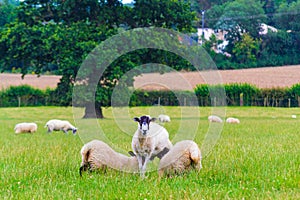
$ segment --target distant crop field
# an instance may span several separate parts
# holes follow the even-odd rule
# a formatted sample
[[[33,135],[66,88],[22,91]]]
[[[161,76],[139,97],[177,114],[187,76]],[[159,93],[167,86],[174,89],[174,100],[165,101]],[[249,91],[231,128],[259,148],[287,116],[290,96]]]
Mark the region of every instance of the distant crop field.
[[[300,83],[300,65],[295,65],[291,66],[271,67],[231,70],[219,70],[213,72],[219,74],[223,84],[237,83],[248,83],[256,86],[262,88],[290,87],[295,84]],[[207,74],[208,72],[186,72],[177,72],[175,73],[164,73],[166,74],[152,73],[144,74],[135,78],[134,87],[139,89],[154,90],[168,89],[173,90],[191,90],[198,84],[203,84],[207,83],[201,73]],[[44,89],[48,88],[55,88],[61,77],[62,76],[46,75],[42,75],[38,78],[37,75],[26,75],[24,79],[21,79],[21,74],[8,74],[4,73],[0,75],[0,89],[6,88],[13,84],[14,86],[27,84],[36,88]]]
[[[99,126],[78,127],[78,134],[74,136],[70,133],[67,135],[61,132],[46,133],[45,123],[51,118],[66,119],[75,124],[71,107],[22,107],[20,108],[0,108],[1,133],[0,146],[0,193],[1,199],[300,199],[300,125],[300,108],[242,107],[234,107],[226,108],[226,115],[240,118],[241,124],[224,124],[221,135],[216,145],[209,154],[205,155],[202,161],[203,169],[198,173],[194,171],[180,176],[159,179],[153,162],[151,167],[155,170],[146,173],[146,178],[141,180],[140,175],[111,170],[105,172],[84,173],[82,177],[78,176],[81,159],[80,150],[85,142],[81,134],[88,131],[92,135],[101,128],[108,140],[115,146],[126,152],[131,149],[131,134],[123,132],[123,127],[119,127],[117,122],[125,119],[113,114],[111,107],[104,110],[105,119],[96,120]],[[175,137],[182,123],[192,125],[199,122],[199,126],[195,134],[195,140],[201,148],[204,137],[210,125],[207,118],[211,113],[210,107],[191,108],[200,110],[200,118],[181,114],[182,107],[162,107],[163,111],[170,116],[172,121],[164,125],[169,132],[171,139]],[[37,132],[33,134],[14,134],[13,128],[17,122],[37,122],[39,127]],[[151,113],[151,107],[136,107],[128,109],[130,117]],[[128,125],[133,131],[137,125],[132,120]],[[294,114],[298,118],[291,118]],[[187,133],[192,130],[186,129]],[[87,124],[89,119],[85,119]]]
[[[156,73],[143,74],[143,76],[139,76],[135,78],[134,87],[149,90],[159,90],[163,89],[164,90],[168,89],[173,90],[190,90],[199,84],[204,84],[208,83],[207,78],[211,77],[220,77],[219,80],[214,80],[218,83],[230,84],[233,83],[248,83],[255,86],[259,88],[275,88],[279,87],[281,88],[290,87],[295,84],[300,83],[300,65],[295,65],[291,66],[271,67],[256,68],[229,70],[208,71],[194,72],[175,72],[162,74]]]

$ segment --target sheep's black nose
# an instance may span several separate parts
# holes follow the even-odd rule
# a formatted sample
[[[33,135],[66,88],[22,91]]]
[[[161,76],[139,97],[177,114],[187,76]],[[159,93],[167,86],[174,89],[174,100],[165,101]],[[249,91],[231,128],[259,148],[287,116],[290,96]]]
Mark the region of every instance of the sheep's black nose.
[[[146,135],[147,133],[147,131],[145,130],[143,130],[143,135]]]

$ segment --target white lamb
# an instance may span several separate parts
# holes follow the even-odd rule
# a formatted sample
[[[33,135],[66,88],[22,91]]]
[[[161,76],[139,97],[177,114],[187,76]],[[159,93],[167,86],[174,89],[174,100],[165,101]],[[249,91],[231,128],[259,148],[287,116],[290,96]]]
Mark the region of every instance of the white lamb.
[[[241,121],[237,118],[230,117],[226,119],[226,123],[237,124],[241,123],[239,122]]]
[[[129,157],[117,152],[113,150],[110,146],[103,142],[98,140],[92,140],[92,141],[84,145],[81,150],[82,161],[81,166],[79,172],[81,177],[82,171],[86,171],[87,169],[90,171],[97,170],[95,169],[100,169],[105,170],[106,168],[110,168],[127,172],[137,173],[138,171],[138,165],[137,158],[135,157]]]
[[[73,126],[70,122],[65,120],[61,120],[53,119],[54,120],[50,120],[46,123],[47,124],[44,126],[48,128],[48,132],[57,131],[62,131],[67,134],[69,130],[72,130],[72,133],[75,135],[77,131],[77,128]]]
[[[222,122],[224,121],[218,116],[214,115],[210,115],[208,118],[209,122],[223,123]]]
[[[160,161],[158,171],[159,176],[167,175],[169,176],[173,174],[180,174],[184,172],[188,171],[194,168],[199,171],[202,167],[201,161],[202,157],[201,156],[201,152],[198,146],[194,141],[188,140],[182,140],[184,141],[177,142],[170,150]]]
[[[153,160],[156,155],[160,159],[167,153],[172,146],[172,144],[169,139],[169,134],[165,128],[156,123],[150,123],[156,119],[149,116],[143,116],[139,117],[135,117],[134,120],[139,123],[138,128],[135,133],[132,140],[132,147],[133,151],[137,158],[139,166],[140,173],[143,178],[146,170],[147,163],[151,160]]]
[[[16,134],[21,133],[33,133],[37,131],[37,124],[35,123],[31,123],[23,122],[25,123],[20,123],[16,124],[14,130]]]
[[[158,120],[163,123],[166,122],[171,122],[171,120],[169,116],[167,115],[161,114],[158,116]]]

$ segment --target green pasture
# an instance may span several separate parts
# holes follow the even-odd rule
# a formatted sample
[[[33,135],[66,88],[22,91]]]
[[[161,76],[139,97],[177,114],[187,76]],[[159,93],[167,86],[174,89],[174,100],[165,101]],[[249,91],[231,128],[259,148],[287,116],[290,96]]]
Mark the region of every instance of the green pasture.
[[[127,116],[115,115],[110,108],[104,110],[105,119],[97,120],[86,119],[77,121],[77,115],[74,120],[72,107],[22,107],[20,108],[0,108],[0,199],[101,199],[224,199],[300,199],[300,108],[245,107],[226,107],[226,116],[238,117],[242,124],[230,124],[218,125],[222,130],[220,137],[215,146],[211,150],[201,149],[205,154],[202,161],[203,169],[198,173],[194,171],[180,176],[159,179],[155,168],[158,160],[151,163],[145,179],[141,179],[138,174],[133,174],[111,170],[105,172],[84,173],[82,177],[78,176],[81,159],[80,150],[84,143],[93,137],[103,138],[122,153],[131,150],[131,137],[137,126],[133,121],[127,119],[144,114],[156,113],[149,107],[138,107],[130,108]],[[200,124],[194,133],[194,139],[201,147],[210,126],[206,118],[212,113],[212,109],[208,107],[193,108],[171,107],[161,107],[160,110],[171,116],[172,122],[164,125],[170,134],[170,139],[175,138],[179,131],[191,134],[193,125]],[[46,121],[53,118],[66,119],[77,125],[79,129],[78,134],[74,136],[70,132],[67,136],[62,132],[47,133],[44,127]],[[20,122],[36,122],[39,130],[33,134],[14,134],[14,125]],[[189,109],[199,109],[200,116],[195,117],[185,112]],[[81,109],[75,109],[75,112],[80,114]],[[297,115],[295,120],[291,115]],[[206,148],[210,145],[204,144]]]

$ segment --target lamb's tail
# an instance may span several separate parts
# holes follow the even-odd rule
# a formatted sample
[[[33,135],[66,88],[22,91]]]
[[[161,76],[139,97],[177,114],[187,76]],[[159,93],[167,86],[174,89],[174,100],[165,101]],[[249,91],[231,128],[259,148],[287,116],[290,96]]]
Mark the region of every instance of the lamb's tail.
[[[90,154],[91,149],[85,146],[84,146],[81,151],[82,159],[81,168],[80,166],[79,172],[80,176],[82,176],[82,172],[87,170],[89,167],[89,163],[88,161]]]
[[[201,160],[202,158],[201,153],[198,147],[194,147],[196,148],[192,148],[190,153],[191,159],[193,162],[196,169],[200,170],[202,167]]]

